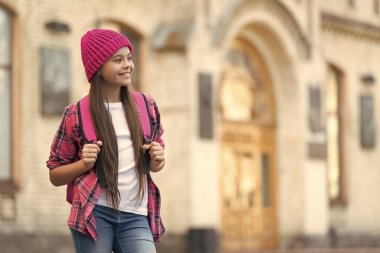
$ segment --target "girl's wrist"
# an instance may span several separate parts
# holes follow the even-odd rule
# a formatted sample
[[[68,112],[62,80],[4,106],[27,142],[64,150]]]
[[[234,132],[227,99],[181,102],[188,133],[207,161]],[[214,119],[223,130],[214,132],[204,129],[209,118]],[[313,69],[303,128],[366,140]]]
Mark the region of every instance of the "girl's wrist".
[[[152,168],[154,166],[151,166],[151,170],[153,172],[158,172],[164,168],[165,164],[165,160],[163,160],[158,166],[153,169]]]
[[[83,172],[85,172],[90,169],[86,164],[83,158],[79,160],[78,163],[79,163],[78,166],[80,168],[77,168]]]

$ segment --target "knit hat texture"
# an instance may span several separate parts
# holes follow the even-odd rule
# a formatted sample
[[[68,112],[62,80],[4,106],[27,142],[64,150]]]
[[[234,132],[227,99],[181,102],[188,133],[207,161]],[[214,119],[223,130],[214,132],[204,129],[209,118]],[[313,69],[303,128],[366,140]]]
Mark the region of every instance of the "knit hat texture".
[[[109,58],[117,51],[121,48],[127,46],[133,55],[133,47],[127,37],[117,32],[111,30],[105,29],[95,29],[88,31],[82,36],[81,41],[81,51],[82,61],[85,69],[86,77],[90,83],[94,75]]]

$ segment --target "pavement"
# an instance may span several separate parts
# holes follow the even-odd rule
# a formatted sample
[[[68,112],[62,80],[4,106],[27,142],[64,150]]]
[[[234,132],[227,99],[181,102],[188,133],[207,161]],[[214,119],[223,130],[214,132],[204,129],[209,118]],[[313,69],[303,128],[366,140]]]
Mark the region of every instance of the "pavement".
[[[73,243],[71,237],[68,235],[47,235],[25,234],[0,234],[0,253],[22,253],[26,252],[31,253],[74,253]],[[206,252],[188,252],[186,245],[186,241],[184,237],[178,237],[171,240],[166,240],[157,245],[157,253],[380,253],[380,248],[321,248],[309,249],[311,248],[303,249],[299,248],[295,249],[259,250],[226,252],[221,250],[219,252],[215,252],[215,250],[210,250]]]
[[[340,248],[330,249],[332,248],[326,249],[319,248],[317,249],[288,249],[268,250],[261,250],[247,251],[233,252],[236,253],[380,253],[380,248]],[[233,253],[231,252],[221,252],[224,253]]]

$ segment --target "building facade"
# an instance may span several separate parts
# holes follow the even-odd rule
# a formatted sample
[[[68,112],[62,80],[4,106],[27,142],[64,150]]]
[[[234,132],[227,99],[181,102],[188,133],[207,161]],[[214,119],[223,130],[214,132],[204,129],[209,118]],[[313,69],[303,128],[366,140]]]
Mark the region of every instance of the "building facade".
[[[60,121],[64,105],[79,100],[89,90],[80,56],[80,38],[85,31],[95,27],[112,28],[126,34],[135,46],[135,87],[152,95],[160,108],[165,134],[167,164],[165,170],[152,176],[160,187],[162,198],[162,214],[169,233],[163,244],[182,238],[184,250],[186,242],[201,240],[197,235],[225,250],[319,246],[377,245],[380,237],[380,206],[376,198],[380,192],[379,117],[380,39],[380,0],[345,0],[333,1],[311,0],[161,0],[157,1],[89,0],[78,1],[20,0],[0,0],[0,139],[0,233],[68,234],[66,222],[70,206],[65,202],[65,188],[51,186],[45,164],[52,139]]]

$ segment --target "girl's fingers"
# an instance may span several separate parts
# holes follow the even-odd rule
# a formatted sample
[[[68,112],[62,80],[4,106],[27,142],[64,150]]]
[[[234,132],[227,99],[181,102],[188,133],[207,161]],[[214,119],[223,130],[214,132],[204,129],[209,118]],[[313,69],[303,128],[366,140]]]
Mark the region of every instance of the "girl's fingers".
[[[84,162],[87,163],[95,163],[96,161],[96,159],[94,158],[83,158]]]
[[[151,152],[163,151],[163,149],[159,144],[157,145],[152,145],[150,148],[150,152],[153,153]]]
[[[152,158],[153,160],[157,161],[161,161],[165,160],[164,156],[156,156]]]
[[[157,156],[163,156],[164,154],[163,150],[158,150],[160,151],[151,151],[150,154],[152,157]]]
[[[145,150],[149,149],[149,153],[151,158],[155,160],[157,160],[156,157],[164,157],[164,153],[163,149],[159,143],[155,142],[151,142],[150,144],[145,144],[143,145],[143,149]],[[162,160],[162,158],[158,158],[158,160]]]
[[[98,154],[99,152],[99,151],[95,149],[86,149],[82,150],[82,153],[88,153],[91,154],[89,153]]]
[[[151,142],[151,146],[155,148],[158,147],[158,148],[162,148],[160,144],[156,142]]]
[[[85,144],[83,148],[83,151],[88,152],[94,152],[99,153],[100,151],[100,147],[96,144]],[[100,144],[101,145],[102,145],[100,141],[99,140]]]
[[[85,166],[93,167],[93,164],[96,162],[97,158],[98,155],[100,151],[100,146],[103,144],[101,143],[103,142],[99,141],[95,144],[85,144],[82,150],[82,158],[85,164],[88,164]]]
[[[154,151],[158,151],[163,150],[161,146],[155,146],[150,148],[152,149],[150,150]]]
[[[92,150],[98,152],[100,151],[100,149],[98,145],[94,144],[85,144],[83,148],[83,150],[88,150],[88,151]]]
[[[152,143],[150,144],[145,144],[141,147],[145,150],[149,149],[152,150],[159,150],[163,148],[159,145],[160,144],[156,145]]]
[[[97,158],[97,154],[95,153],[83,153],[83,158],[95,158],[96,159]]]

